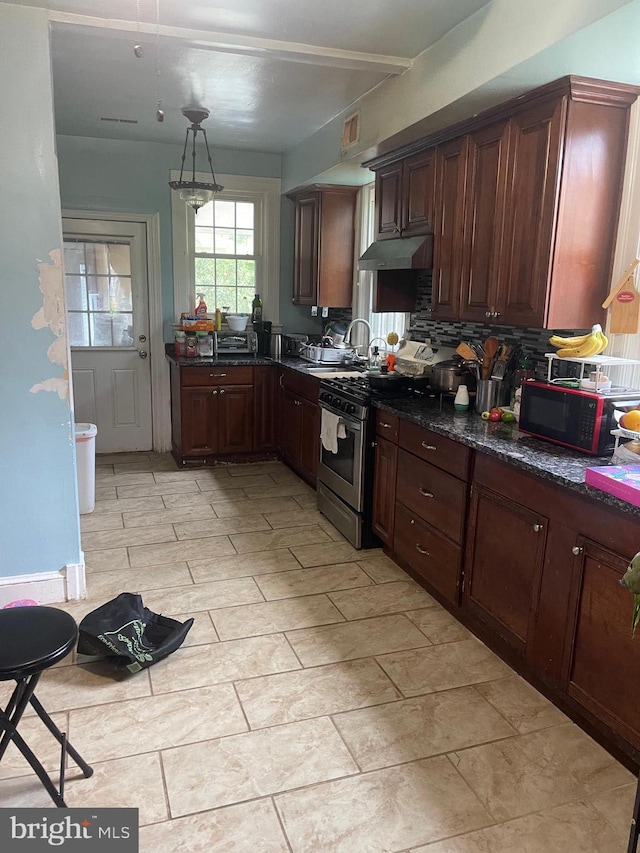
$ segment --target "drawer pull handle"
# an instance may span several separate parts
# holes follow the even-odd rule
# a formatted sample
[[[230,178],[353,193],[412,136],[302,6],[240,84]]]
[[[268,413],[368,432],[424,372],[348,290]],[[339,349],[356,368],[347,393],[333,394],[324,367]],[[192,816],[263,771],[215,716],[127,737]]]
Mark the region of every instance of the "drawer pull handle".
[[[543,525],[538,523],[534,523],[533,526],[533,531],[537,533],[542,531],[543,527]]]
[[[419,543],[416,543],[415,546],[416,550],[420,553],[427,556],[430,556],[428,551],[422,547]]]
[[[220,377],[225,377],[228,375],[225,373],[212,373],[211,372],[210,377],[215,377],[222,378]]]
[[[382,422],[380,424],[381,427],[386,428],[392,428],[392,425],[388,423]]]
[[[438,448],[434,445],[428,444],[422,440],[421,444],[424,449],[432,451],[436,451],[437,449]]]
[[[422,487],[419,487],[419,491],[422,496],[430,498],[434,498],[434,493],[431,492]]]

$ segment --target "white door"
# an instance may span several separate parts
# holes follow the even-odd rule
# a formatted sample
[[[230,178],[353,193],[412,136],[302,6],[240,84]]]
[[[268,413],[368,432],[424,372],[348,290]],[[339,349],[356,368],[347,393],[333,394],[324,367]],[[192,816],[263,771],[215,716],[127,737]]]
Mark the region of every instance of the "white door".
[[[93,423],[97,425],[96,452],[144,451],[152,449],[152,425],[146,233],[146,225],[139,223],[64,218],[63,223],[66,300],[74,395],[75,421]]]

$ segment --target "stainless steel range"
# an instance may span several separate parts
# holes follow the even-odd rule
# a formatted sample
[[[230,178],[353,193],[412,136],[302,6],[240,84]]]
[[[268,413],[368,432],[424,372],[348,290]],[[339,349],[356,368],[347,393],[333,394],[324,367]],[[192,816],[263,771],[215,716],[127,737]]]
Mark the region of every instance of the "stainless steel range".
[[[374,429],[373,419],[369,417],[371,394],[370,387],[365,377],[344,377],[323,380],[320,385],[319,401],[322,418],[326,418],[325,411],[339,419],[341,437],[337,439],[337,453],[320,444],[320,458],[318,472],[317,505],[319,509],[347,539],[356,549],[379,546],[380,542],[372,530],[373,476],[374,464]]]

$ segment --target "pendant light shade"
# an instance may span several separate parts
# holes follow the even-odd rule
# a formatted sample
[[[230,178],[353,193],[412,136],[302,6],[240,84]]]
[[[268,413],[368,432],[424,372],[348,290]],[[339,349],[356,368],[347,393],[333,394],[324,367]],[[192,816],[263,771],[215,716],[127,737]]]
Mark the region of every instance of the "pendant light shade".
[[[208,118],[210,114],[209,110],[201,108],[183,108],[182,113],[191,123],[186,132],[179,180],[168,182],[171,189],[177,191],[181,199],[191,206],[196,211],[211,200],[215,194],[222,191],[224,187],[217,183],[215,176],[207,139],[206,132],[201,126],[201,122]],[[206,182],[196,181],[196,140],[198,133],[203,134],[212,182]],[[192,137],[192,170],[191,180],[185,179],[184,170],[186,155],[190,133]]]

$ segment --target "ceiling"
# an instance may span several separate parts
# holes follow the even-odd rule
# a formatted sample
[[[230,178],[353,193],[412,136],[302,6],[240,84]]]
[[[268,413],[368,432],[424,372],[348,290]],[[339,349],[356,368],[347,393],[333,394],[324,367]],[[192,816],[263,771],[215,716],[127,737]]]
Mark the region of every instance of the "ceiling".
[[[52,22],[52,59],[57,133],[68,135],[182,144],[187,123],[180,113],[183,106],[209,107],[212,117],[204,123],[214,146],[281,153],[293,148],[386,78],[405,72],[417,56],[469,16],[488,4],[489,0],[402,0],[401,4],[378,0],[216,0],[63,0],[7,0],[15,4],[49,9]],[[159,99],[166,118],[161,124],[155,119]],[[142,58],[135,56],[134,45],[141,45]]]
[[[243,149],[278,154],[289,153],[363,96],[395,76],[407,73],[425,50],[438,57],[443,68],[451,58],[445,46],[463,38],[466,24],[454,33],[455,28],[475,15],[466,29],[481,28],[487,17],[505,13],[499,0],[343,0],[0,0],[9,4],[47,8],[50,17],[56,127],[60,135],[183,144],[187,123],[180,110],[186,106],[203,106],[212,112],[205,124],[213,148]],[[640,52],[637,47],[640,0],[602,3],[601,20],[498,73],[437,112],[426,109],[424,118],[395,135],[382,124],[376,142],[389,149],[428,132],[568,73],[640,84]],[[377,153],[356,149],[350,154],[352,161],[334,167],[360,171],[355,162]],[[615,6],[628,8],[630,14],[606,15]],[[155,120],[159,102],[164,114],[164,122]]]

